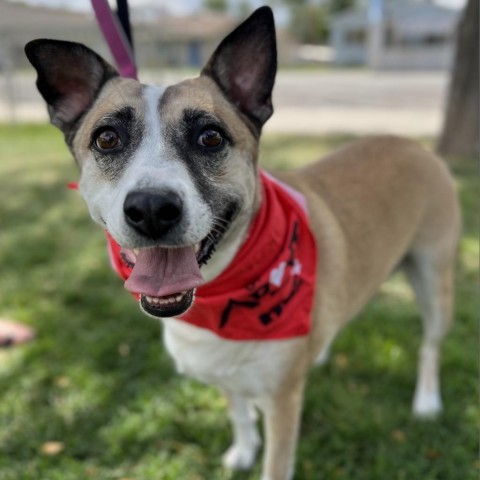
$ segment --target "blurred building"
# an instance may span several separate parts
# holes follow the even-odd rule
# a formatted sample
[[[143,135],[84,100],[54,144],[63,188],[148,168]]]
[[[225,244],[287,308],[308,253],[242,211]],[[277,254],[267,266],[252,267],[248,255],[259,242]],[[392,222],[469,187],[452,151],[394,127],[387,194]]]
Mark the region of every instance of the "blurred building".
[[[137,61],[140,67],[156,67],[160,66],[183,67],[187,66],[200,67],[204,65],[221,39],[234,27],[235,21],[230,17],[223,14],[208,12],[201,12],[193,17],[177,17],[161,14],[148,21],[134,21],[134,32]]]
[[[26,66],[28,62],[23,51],[25,43],[36,38],[55,38],[97,44],[100,40],[100,36],[96,34],[93,19],[86,15],[62,10],[56,10],[47,8],[35,7],[19,3],[11,3],[3,1],[0,4],[0,68],[16,68]]]
[[[136,58],[139,68],[176,67],[201,67],[207,60],[221,39],[237,24],[238,20],[228,15],[209,11],[200,11],[197,15],[179,17],[173,16],[161,8],[148,6],[132,9],[133,28]],[[29,65],[23,52],[24,45],[30,40],[37,38],[50,38],[73,41],[83,43],[99,53],[107,59],[112,59],[92,13],[79,13],[62,9],[47,8],[19,3],[0,1],[0,69],[18,69]],[[291,41],[285,32],[280,31],[278,37],[281,45],[279,49],[281,63],[287,61],[292,53]]]
[[[202,13],[194,17],[174,17],[165,12],[156,10],[148,15],[134,15],[134,32],[137,60],[139,67],[149,67],[170,66],[181,67],[190,66],[199,67],[206,61],[221,37],[233,27],[234,20],[224,15]],[[84,43],[108,59],[110,54],[92,13],[79,13],[66,10],[40,7],[16,3],[0,2],[0,68],[7,66],[14,69],[26,66],[27,62],[23,50],[25,43],[34,38],[51,38]]]
[[[429,2],[422,3],[406,0],[401,2],[372,2],[371,5],[377,5],[375,11],[365,6],[340,13],[333,18],[331,24],[331,45],[333,49],[333,62],[338,65],[365,65],[373,68],[384,69],[446,69],[450,67],[453,59],[456,26],[459,19],[459,11],[441,7]]]

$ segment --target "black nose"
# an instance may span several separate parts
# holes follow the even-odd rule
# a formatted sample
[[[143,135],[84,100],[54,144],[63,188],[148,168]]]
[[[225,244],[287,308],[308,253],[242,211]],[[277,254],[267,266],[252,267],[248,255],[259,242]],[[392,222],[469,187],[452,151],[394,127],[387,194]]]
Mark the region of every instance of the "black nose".
[[[182,201],[178,194],[172,191],[163,192],[139,191],[128,193],[124,203],[124,212],[127,223],[135,229],[139,233],[151,239],[158,239],[169,231],[173,227],[180,222],[182,217],[183,205]]]

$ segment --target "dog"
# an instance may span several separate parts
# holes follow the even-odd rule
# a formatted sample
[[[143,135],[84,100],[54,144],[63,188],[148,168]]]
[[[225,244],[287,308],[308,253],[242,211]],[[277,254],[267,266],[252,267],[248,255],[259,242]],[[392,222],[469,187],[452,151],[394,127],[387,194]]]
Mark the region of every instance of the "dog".
[[[441,343],[452,322],[454,264],[461,225],[454,183],[442,161],[411,140],[388,136],[368,137],[346,145],[317,162],[300,169],[271,175],[259,171],[258,154],[261,129],[273,112],[271,97],[277,68],[274,18],[269,7],[261,7],[221,42],[197,78],[164,87],[144,85],[135,80],[121,78],[113,67],[86,46],[69,42],[37,39],[26,45],[26,54],[38,73],[37,86],[47,104],[51,122],[60,129],[81,171],[79,189],[94,221],[107,230],[120,249],[117,253],[132,273],[125,286],[138,295],[144,312],[162,320],[165,345],[179,371],[220,387],[227,397],[234,439],[222,461],[232,469],[251,469],[261,442],[253,410],[263,413],[265,446],[261,480],[291,480],[307,372],[314,363],[325,361],[334,338],[374,295],[380,284],[398,269],[405,271],[414,289],[424,324],[413,410],[417,416],[436,416],[442,408],[438,370]],[[201,292],[215,284],[211,298],[218,294],[224,303],[211,303]],[[268,206],[274,212],[260,221],[259,216]],[[260,282],[256,277],[258,264],[263,268]],[[262,327],[269,333],[262,339]]]

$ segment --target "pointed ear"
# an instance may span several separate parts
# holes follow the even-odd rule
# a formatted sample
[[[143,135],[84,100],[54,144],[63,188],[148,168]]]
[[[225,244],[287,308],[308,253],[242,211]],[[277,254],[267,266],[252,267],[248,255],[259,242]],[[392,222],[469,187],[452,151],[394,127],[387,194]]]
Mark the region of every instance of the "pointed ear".
[[[91,106],[102,87],[108,80],[118,75],[117,71],[97,54],[88,48],[81,44],[71,42],[41,39],[29,42],[25,47],[25,54],[37,72],[37,87],[47,104],[51,122],[65,133],[68,133],[85,111]]]
[[[222,41],[202,71],[202,75],[210,76],[218,85],[229,100],[239,108],[241,112],[247,116],[259,132],[266,121],[272,115],[273,111],[271,96],[274,84],[277,65],[277,57],[274,18],[270,8],[265,6],[256,10],[253,14]]]

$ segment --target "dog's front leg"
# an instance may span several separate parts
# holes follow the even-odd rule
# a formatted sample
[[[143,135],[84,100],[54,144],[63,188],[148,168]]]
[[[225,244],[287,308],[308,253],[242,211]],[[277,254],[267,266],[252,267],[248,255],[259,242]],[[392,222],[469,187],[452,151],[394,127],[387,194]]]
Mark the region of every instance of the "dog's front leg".
[[[249,469],[253,466],[259,446],[261,442],[256,425],[256,416],[253,405],[249,404],[248,400],[245,397],[223,390],[228,403],[229,413],[233,429],[233,443],[223,456],[223,463],[225,467],[233,469],[245,470]]]
[[[262,475],[261,480],[289,480],[293,479],[295,454],[298,439],[299,427],[303,401],[304,382],[300,384],[291,386],[288,391],[284,391],[279,395],[259,401],[257,404],[264,414],[265,432],[266,437],[265,442],[266,450],[264,456]]]

